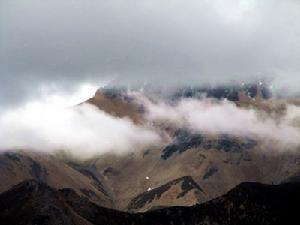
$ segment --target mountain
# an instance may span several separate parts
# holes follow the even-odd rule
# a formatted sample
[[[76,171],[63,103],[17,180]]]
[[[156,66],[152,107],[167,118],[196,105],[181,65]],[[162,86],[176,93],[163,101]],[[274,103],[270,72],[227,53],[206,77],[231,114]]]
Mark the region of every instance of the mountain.
[[[272,97],[272,93],[267,84],[262,82],[256,83],[243,83],[240,85],[227,85],[212,87],[188,87],[180,88],[172,95],[172,99],[177,100],[175,99],[190,98],[200,98],[204,96],[210,98],[221,99],[225,99],[236,102],[245,99],[249,98],[249,99],[253,98],[260,99],[269,99]]]
[[[126,90],[120,89],[116,89],[102,88],[97,91],[94,96],[86,101],[86,103],[92,104],[96,106],[101,110],[116,117],[125,117],[129,118],[136,123],[138,123],[142,121],[142,115],[143,109],[139,106],[135,104],[134,105],[133,99],[126,94]]]
[[[34,179],[39,182],[43,182],[55,188],[71,188],[79,194],[87,197],[100,205],[108,207],[113,207],[113,203],[108,190],[105,188],[105,184],[101,183],[101,181],[95,177],[87,170],[76,170],[58,158],[53,155],[49,155],[40,153],[20,152],[8,152],[0,155],[0,192],[7,190],[14,185],[24,180],[30,179]]]
[[[88,160],[80,161],[67,155],[34,153],[26,150],[20,151],[9,151],[0,154],[0,193],[8,190],[13,186],[25,180],[32,179],[45,184],[54,189],[71,189],[78,195],[99,206],[127,212],[143,212],[175,206],[190,206],[204,203],[223,195],[241,183],[246,182],[257,182],[267,184],[278,184],[290,182],[298,182],[300,175],[300,154],[297,147],[287,152],[281,146],[269,141],[242,136],[237,137],[226,133],[211,135],[193,131],[183,127],[173,127],[166,124],[162,125],[152,124],[155,129],[161,131],[163,140],[161,144],[147,149],[119,154],[106,153]],[[136,102],[126,89],[107,89],[98,90],[92,98],[87,101],[114,117],[131,119],[137,126],[144,126],[148,125],[144,117],[145,110],[142,105]],[[262,111],[268,115],[278,117],[285,112],[287,103],[294,104],[299,103],[295,99],[288,101],[268,98],[268,96],[256,98],[254,92],[258,93],[259,89],[250,88],[245,90],[239,89],[235,90],[241,97],[241,92],[248,96],[247,91],[252,90],[249,99],[240,99],[232,101],[236,106],[242,108],[249,107],[254,110]],[[182,98],[196,98],[204,90],[199,88],[177,90],[180,94],[159,96],[172,104]],[[223,98],[219,93],[226,93],[227,87],[221,91],[208,90],[212,97]],[[151,94],[152,98],[158,94]],[[187,92],[191,94],[182,94]]]
[[[56,225],[60,224],[67,225],[92,225],[93,220],[92,217],[97,217],[102,224],[121,224],[120,216],[117,214],[126,215],[123,213],[119,213],[119,212],[100,207],[89,201],[84,197],[78,195],[73,189],[67,188],[58,190],[51,187],[44,183],[33,180],[29,180],[21,183],[9,190],[3,193],[0,197],[0,224],[23,224]]]
[[[292,183],[277,185],[266,185],[258,183],[251,183],[247,182],[237,186],[224,195],[211,201],[209,201],[203,204],[185,208],[177,207],[150,212],[144,216],[146,222],[143,224],[155,224],[150,218],[154,219],[157,224],[184,224],[188,225],[203,224],[213,224],[220,225],[239,224],[243,225],[252,224],[276,224],[280,225],[287,224],[299,224],[299,217],[297,211],[300,198],[300,183]]]
[[[282,151],[281,147],[264,140],[257,140],[247,137],[238,137],[227,134],[209,136],[205,134],[192,132],[184,128],[162,127],[157,129],[164,129],[172,139],[167,141],[161,146],[138,152],[134,152],[123,155],[106,154],[94,160],[92,164],[95,169],[103,178],[114,194],[117,209],[121,210],[140,211],[150,210],[159,207],[177,205],[189,205],[204,202],[224,194],[240,183],[250,181],[271,184],[284,182],[299,171],[300,153],[296,151]],[[229,90],[235,91],[235,95],[247,95],[250,99],[237,99],[233,102],[239,107],[251,107],[273,115],[280,115],[286,110],[284,102],[271,99],[266,86],[252,85],[244,85],[243,88],[224,87],[211,89],[195,88],[183,88],[165,98],[174,101],[184,98],[198,98],[204,91],[209,92],[211,97],[220,98],[226,98],[220,93],[225,93]],[[191,195],[183,201],[174,194],[174,188],[178,193],[182,190],[175,185],[171,188],[165,188],[183,177],[190,177],[204,192],[206,196]],[[108,99],[122,101],[122,109],[139,108],[125,90],[118,90],[112,89],[100,90],[96,93],[101,93]],[[143,110],[139,110],[139,115],[143,116]],[[149,96],[155,96],[151,92]],[[256,101],[250,100],[256,98]]]
[[[189,205],[194,205],[201,201],[207,200],[206,195],[199,185],[189,176],[185,176],[174,180],[158,187],[153,189],[150,188],[145,192],[137,196],[132,199],[128,206],[128,211],[145,211],[172,206]]]
[[[206,203],[190,207],[175,207],[162,209],[140,214],[131,214],[101,207],[91,202],[86,198],[79,196],[73,189],[62,189],[58,190],[49,186],[44,183],[33,180],[28,180],[17,185],[0,195],[0,224],[21,225],[37,224],[42,225],[56,225],[60,224],[69,225],[96,225],[100,224],[113,225],[125,225],[129,224],[134,225],[197,225],[204,224],[208,225],[247,224],[275,225],[284,224],[297,224],[299,219],[298,212],[298,205],[300,198],[300,183],[293,183],[278,185],[265,185],[257,183],[242,183],[224,195]]]

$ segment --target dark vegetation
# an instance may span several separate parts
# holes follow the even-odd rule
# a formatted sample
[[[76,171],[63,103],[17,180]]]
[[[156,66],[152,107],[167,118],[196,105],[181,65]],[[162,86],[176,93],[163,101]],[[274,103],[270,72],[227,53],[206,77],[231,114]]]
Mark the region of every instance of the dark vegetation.
[[[35,224],[44,225],[56,225],[61,224],[68,225],[91,224],[98,225],[102,224],[109,225],[125,225],[129,224],[134,225],[190,225],[207,224],[224,225],[235,224],[248,225],[258,224],[262,225],[293,224],[299,224],[298,208],[300,199],[300,183],[289,183],[278,185],[265,185],[257,183],[242,183],[223,196],[202,204],[191,207],[176,207],[160,209],[145,213],[139,214],[131,214],[101,207],[80,196],[74,191],[68,188],[57,190],[48,186],[44,183],[33,180],[29,180],[21,183],[0,195],[0,225],[31,225]]]

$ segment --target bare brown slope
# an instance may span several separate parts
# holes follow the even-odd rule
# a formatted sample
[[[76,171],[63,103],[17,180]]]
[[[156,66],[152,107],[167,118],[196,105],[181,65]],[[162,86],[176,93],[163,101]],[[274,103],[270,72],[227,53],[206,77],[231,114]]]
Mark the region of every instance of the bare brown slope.
[[[142,122],[142,116],[141,109],[136,105],[128,99],[124,98],[124,96],[115,96],[109,95],[103,91],[97,91],[93,97],[86,101],[88,103],[92,104],[96,106],[100,109],[113,116],[120,117],[120,118],[124,117],[128,117],[129,118],[136,123],[138,123]]]
[[[9,152],[0,154],[0,193],[8,189],[12,186],[27,179],[34,179],[40,182],[44,182],[55,188],[72,188],[80,195],[86,196],[91,200],[100,205],[108,207],[113,207],[112,200],[103,184],[102,184],[91,177],[72,168],[62,161],[57,158],[57,157],[45,154],[17,152]]]
[[[145,192],[140,194],[132,199],[128,206],[129,211],[139,212],[143,212],[164,207],[177,206],[181,205],[186,206],[190,205],[191,206],[203,201],[207,200],[207,197],[200,186],[194,181],[192,177],[186,176],[169,182],[161,186],[151,189],[149,189]]]
[[[161,159],[162,149],[150,149],[146,151],[133,153],[123,156],[105,155],[95,161],[94,164],[96,166],[98,173],[102,174],[106,182],[111,188],[115,194],[115,198],[118,199],[117,208],[122,210],[126,210],[128,204],[140,193],[147,193],[148,188],[158,188],[167,183],[185,176],[192,176],[195,181],[203,190],[206,194],[208,199],[212,199],[225,193],[238,184],[242,182],[260,182],[269,184],[281,182],[299,170],[300,160],[300,156],[299,152],[280,152],[280,149],[270,143],[259,143],[255,147],[247,149],[239,148],[235,145],[224,148],[215,147],[205,148],[201,146],[190,147],[184,151],[177,151],[171,155],[168,159]],[[181,202],[180,205],[190,205],[192,201],[202,203],[203,199],[198,199],[194,195],[194,199],[190,198],[185,202]],[[169,199],[169,203],[176,202],[176,195],[173,199]]]

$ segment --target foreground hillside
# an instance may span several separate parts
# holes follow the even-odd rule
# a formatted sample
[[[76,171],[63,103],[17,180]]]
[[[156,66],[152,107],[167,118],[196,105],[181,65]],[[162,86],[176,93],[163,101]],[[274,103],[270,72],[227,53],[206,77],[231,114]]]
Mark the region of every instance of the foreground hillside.
[[[91,200],[103,206],[110,207],[114,207],[109,192],[105,188],[105,184],[100,183],[100,178],[93,174],[91,170],[81,169],[76,170],[55,156],[51,155],[18,151],[19,152],[7,152],[0,155],[0,178],[1,182],[0,187],[0,192],[5,191],[20,182],[29,179],[33,179],[37,181],[46,183],[54,188],[62,188],[67,187],[71,188],[79,194],[87,197]]]
[[[140,214],[130,214],[100,207],[87,199],[76,194],[74,190],[68,188],[58,190],[50,187],[43,183],[32,180],[28,180],[17,185],[0,195],[0,224],[21,225],[39,224],[40,225],[56,225],[60,224],[69,225],[96,225],[100,224],[113,225],[124,225],[128,224],[135,225],[196,225],[205,224],[210,225],[244,224],[242,225],[253,224],[269,225],[276,224],[296,224],[299,219],[298,212],[298,204],[300,200],[300,184],[296,183],[283,184],[278,186],[255,183],[242,183],[224,195],[209,202],[191,207],[179,207],[167,208]]]

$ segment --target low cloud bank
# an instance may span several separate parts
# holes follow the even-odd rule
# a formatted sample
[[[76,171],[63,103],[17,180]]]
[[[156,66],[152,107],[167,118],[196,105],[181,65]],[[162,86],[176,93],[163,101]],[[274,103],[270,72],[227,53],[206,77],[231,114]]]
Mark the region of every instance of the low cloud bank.
[[[89,104],[85,104],[69,107],[69,103],[79,103],[85,99],[81,99],[84,97],[82,90],[87,90],[86,86],[70,96],[53,94],[45,96],[41,101],[30,102],[18,108],[5,111],[0,114],[0,147],[1,151],[5,151],[13,149],[25,149],[51,153],[60,150],[65,150],[75,156],[83,158],[87,158],[92,156],[109,152],[119,153],[137,150],[159,142],[160,138],[155,132],[147,128],[138,126],[128,119],[116,118],[104,112]]]
[[[164,101],[154,102],[138,94],[134,94],[137,99],[146,107],[146,119],[155,122],[168,122],[178,127],[185,127],[198,132],[210,134],[228,134],[241,137],[245,136],[262,139],[274,140],[284,144],[295,146],[300,144],[300,132],[299,127],[300,107],[288,105],[285,115],[280,118],[276,119],[270,116],[266,117],[261,115],[257,110],[238,107],[234,103],[227,101],[217,101],[210,99],[197,100],[195,99],[184,99],[175,104],[170,104]]]
[[[229,101],[220,101],[204,98],[200,100],[194,99],[183,99],[176,103],[170,103],[165,100],[159,99],[151,100],[142,93],[128,93],[144,106],[145,112],[144,117],[147,125],[137,125],[128,118],[118,118],[104,112],[89,104],[79,104],[94,94],[96,88],[92,85],[83,85],[75,92],[68,95],[64,93],[50,91],[42,87],[42,93],[38,100],[29,102],[18,107],[0,112],[0,151],[22,149],[41,152],[52,153],[63,150],[70,153],[74,156],[85,159],[106,153],[124,153],[138,150],[160,144],[162,140],[156,126],[150,125],[159,122],[168,123],[178,128],[187,128],[196,132],[216,135],[221,134],[227,134],[240,137],[244,136],[275,141],[289,147],[294,147],[300,144],[300,107],[288,105],[284,115],[277,118],[263,115],[258,110],[242,108]]]

